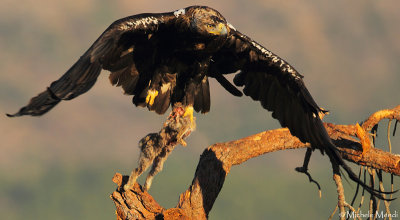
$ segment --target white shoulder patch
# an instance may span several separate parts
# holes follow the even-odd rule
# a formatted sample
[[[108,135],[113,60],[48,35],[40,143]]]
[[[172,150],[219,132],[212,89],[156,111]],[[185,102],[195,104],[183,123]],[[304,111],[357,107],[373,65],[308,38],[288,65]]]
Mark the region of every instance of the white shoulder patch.
[[[124,30],[129,29],[141,27],[143,28],[147,28],[149,24],[150,25],[156,25],[159,23],[158,19],[152,16],[148,17],[146,17],[136,20],[134,20],[128,21],[120,25],[119,28],[120,30]]]
[[[236,29],[232,24],[228,23],[227,22],[228,27],[233,30],[236,31]]]
[[[174,11],[175,18],[176,16],[177,18],[181,15],[184,15],[185,13],[185,9],[184,8]]]
[[[261,51],[262,54],[274,63],[278,64],[281,69],[286,72],[287,72],[293,77],[297,79],[301,79],[300,75],[285,61],[270,51],[266,49],[255,41],[251,41],[251,44],[260,51]]]

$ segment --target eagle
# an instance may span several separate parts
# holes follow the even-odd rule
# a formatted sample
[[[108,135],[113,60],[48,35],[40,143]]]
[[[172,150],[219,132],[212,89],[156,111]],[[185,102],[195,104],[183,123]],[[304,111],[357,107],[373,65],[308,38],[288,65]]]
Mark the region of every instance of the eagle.
[[[112,85],[121,87],[126,95],[133,95],[132,101],[134,105],[144,107],[163,115],[169,107],[179,102],[184,106],[185,115],[193,119],[193,111],[207,113],[210,109],[210,99],[209,78],[214,78],[230,93],[236,97],[244,94],[261,103],[263,108],[272,112],[272,117],[278,120],[282,127],[287,127],[291,133],[303,142],[310,142],[312,150],[319,149],[322,154],[326,153],[332,163],[337,164],[343,168],[352,180],[362,185],[371,193],[377,193],[364,184],[344,161],[327,133],[319,115],[326,112],[318,106],[304,84],[303,77],[287,62],[255,41],[240,32],[232,25],[216,10],[206,6],[190,6],[176,11],[163,13],[144,13],[123,18],[113,22],[67,72],[54,82],[44,91],[31,99],[29,103],[14,114],[6,114],[10,117],[27,115],[36,116],[43,115],[62,101],[73,99],[89,90],[95,83],[102,69],[110,71],[109,79]],[[228,74],[235,74],[233,84],[224,77]],[[237,88],[242,87],[242,91]]]

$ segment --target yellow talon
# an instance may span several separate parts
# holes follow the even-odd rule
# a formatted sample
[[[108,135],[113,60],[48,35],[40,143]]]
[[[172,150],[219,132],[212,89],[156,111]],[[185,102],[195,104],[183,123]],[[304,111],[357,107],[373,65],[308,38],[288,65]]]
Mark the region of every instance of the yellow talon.
[[[156,90],[149,90],[146,98],[146,103],[150,106],[152,106],[154,103],[154,101],[157,95],[158,95],[158,91]]]
[[[190,120],[190,121],[192,124],[194,120],[193,119],[193,106],[187,106],[185,109],[185,111],[183,117],[189,116]]]

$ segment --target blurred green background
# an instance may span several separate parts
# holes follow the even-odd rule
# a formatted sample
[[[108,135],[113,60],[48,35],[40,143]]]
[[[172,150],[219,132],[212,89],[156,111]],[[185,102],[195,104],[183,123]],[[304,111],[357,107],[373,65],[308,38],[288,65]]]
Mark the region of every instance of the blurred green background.
[[[19,0],[3,0],[0,9],[0,114],[0,193],[0,219],[115,219],[114,206],[108,195],[117,187],[110,181],[115,172],[129,173],[136,166],[139,150],[136,143],[148,133],[159,130],[165,117],[131,105],[131,98],[121,94],[121,90],[110,86],[106,71],[101,75],[97,83],[89,92],[70,102],[64,102],[41,118],[26,117],[9,119],[3,113],[13,113],[67,70],[103,31],[116,19],[138,13],[170,11],[195,4],[208,5],[218,10],[238,29],[288,61],[304,76],[306,84],[319,105],[331,111],[326,121],[344,124],[360,122],[377,109],[394,107],[400,103],[400,24],[400,4],[396,0],[376,1],[371,0],[337,1],[280,1],[276,0],[166,1],[91,0],[83,1]],[[293,168],[302,164],[304,149],[269,154],[249,161],[232,169],[210,214],[211,219],[327,219],[338,201],[328,159],[317,153],[311,158],[310,171],[322,186],[322,199],[318,197],[316,187],[308,182],[306,176],[296,173]],[[179,195],[190,185],[201,152],[210,144],[239,138],[279,126],[261,106],[247,98],[234,98],[212,79],[211,86],[211,112],[206,115],[197,114],[197,130],[188,139],[188,148],[177,147],[165,164],[163,172],[156,176],[150,192],[161,205],[168,208],[176,205]],[[379,147],[386,147],[386,122],[381,125]],[[347,199],[351,200],[356,184],[344,182]],[[400,153],[400,135],[392,139],[395,153]],[[399,212],[400,203],[396,201],[391,206]],[[399,188],[397,177],[394,184]]]

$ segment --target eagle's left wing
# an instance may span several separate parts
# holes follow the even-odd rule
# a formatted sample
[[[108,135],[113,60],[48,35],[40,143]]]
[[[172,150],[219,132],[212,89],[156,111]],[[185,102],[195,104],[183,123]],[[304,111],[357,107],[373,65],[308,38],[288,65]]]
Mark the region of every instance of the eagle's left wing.
[[[70,100],[88,91],[95,83],[102,69],[109,70],[114,73],[111,79],[112,83],[121,86],[129,95],[134,86],[133,82],[137,81],[134,76],[130,76],[131,72],[118,71],[124,67],[133,65],[132,52],[132,47],[134,43],[142,43],[140,42],[132,42],[132,39],[143,39],[147,40],[149,35],[156,33],[161,28],[167,26],[179,15],[179,11],[174,12],[155,14],[140,14],[120,19],[111,24],[92,45],[67,72],[54,82],[44,91],[31,99],[27,106],[23,107],[16,114],[6,114],[10,117],[26,115],[40,116],[50,110],[62,100]]]
[[[336,163],[345,169],[351,179],[363,185],[365,189],[379,197],[375,191],[364,184],[344,162],[338,151],[337,147],[333,144],[318,114],[325,112],[316,103],[306,87],[302,79],[303,77],[291,66],[285,61],[253,40],[239,32],[230,25],[230,30],[231,34],[226,42],[218,52],[213,55],[210,67],[211,75],[226,74],[238,72],[234,79],[235,86],[244,86],[243,91],[245,95],[250,96],[253,100],[260,101],[263,108],[273,112],[272,116],[277,119],[283,127],[288,127],[292,135],[298,137],[301,141],[310,143],[313,149],[317,148],[328,155],[331,161]],[[229,88],[225,84],[224,88]]]

